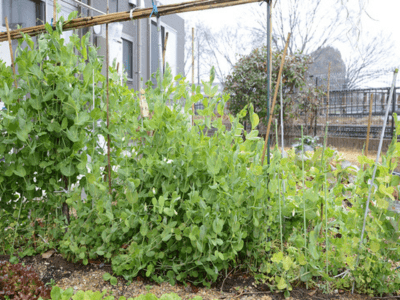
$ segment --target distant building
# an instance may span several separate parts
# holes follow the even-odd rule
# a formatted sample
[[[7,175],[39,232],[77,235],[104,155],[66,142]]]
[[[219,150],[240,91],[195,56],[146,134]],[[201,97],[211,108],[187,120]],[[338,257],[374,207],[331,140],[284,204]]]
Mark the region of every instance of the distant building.
[[[328,76],[329,63],[331,63],[331,71],[330,90],[340,90],[346,88],[346,66],[341,56],[340,51],[330,46],[328,46],[315,51],[311,54],[313,61],[308,70],[308,74],[311,83],[318,86],[322,85],[326,85]]]
[[[124,69],[128,79],[126,83],[131,88],[138,89],[138,83],[140,79],[138,75],[138,23],[141,23],[141,76],[145,82],[150,79],[152,74],[158,70],[158,35],[155,18],[121,22],[119,25],[109,24],[109,33],[116,32],[122,27],[122,36],[116,39],[110,37],[110,64],[115,59],[120,65],[119,70]],[[16,29],[18,25],[22,27],[28,27],[42,24],[46,22],[52,23],[54,0],[0,0],[0,15],[2,20],[0,26],[0,31],[6,31],[5,18],[6,16],[11,30]],[[184,19],[175,14],[161,17],[161,29],[163,36],[168,32],[168,38],[166,54],[166,60],[171,67],[174,75],[184,72],[184,42],[185,36]],[[78,11],[78,16],[96,16],[101,14],[81,6],[74,0],[58,0],[57,2],[61,7],[61,12],[57,15],[66,18],[71,12]],[[99,54],[105,56],[105,25],[79,29],[77,33],[81,36],[89,32],[91,33],[91,41],[95,46],[100,47]],[[110,13],[128,11],[134,8],[140,0],[109,0]],[[103,12],[107,10],[106,6],[107,0],[81,0],[83,4],[89,5]],[[2,42],[0,46],[0,58],[10,65],[9,47],[7,42]],[[151,7],[151,0],[144,0],[144,7]],[[67,31],[63,34],[66,39],[72,35],[73,31]],[[16,40],[12,42],[14,51],[18,45]],[[0,109],[2,106],[0,101]]]

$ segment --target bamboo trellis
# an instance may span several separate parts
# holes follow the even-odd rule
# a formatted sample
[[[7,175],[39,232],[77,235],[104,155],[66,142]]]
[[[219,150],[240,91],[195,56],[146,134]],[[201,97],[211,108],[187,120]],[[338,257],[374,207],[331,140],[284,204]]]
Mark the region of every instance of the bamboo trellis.
[[[144,8],[142,9],[137,9],[133,11],[120,12],[97,16],[91,16],[82,18],[78,18],[67,21],[63,24],[63,29],[64,31],[99,25],[132,20],[139,19],[149,18],[153,8]],[[179,13],[198,11],[239,5],[257,2],[261,0],[195,0],[195,1],[159,6],[158,9],[159,15],[161,16]],[[46,31],[45,25],[39,25],[37,26],[28,27],[10,31],[10,36],[11,40],[22,38],[22,33],[32,36],[36,36]],[[8,40],[6,31],[5,32],[0,33],[0,42],[6,41]]]

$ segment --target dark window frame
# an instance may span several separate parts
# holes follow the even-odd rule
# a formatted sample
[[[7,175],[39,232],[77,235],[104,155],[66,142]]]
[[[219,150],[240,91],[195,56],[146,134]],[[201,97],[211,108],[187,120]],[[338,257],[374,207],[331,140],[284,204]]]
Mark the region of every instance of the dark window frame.
[[[29,27],[37,25],[43,25],[46,21],[46,5],[44,1],[40,0],[26,0],[24,1],[33,2],[35,5],[35,24],[27,24],[22,27]],[[6,14],[5,11],[4,6],[12,3],[12,0],[9,0],[9,3],[4,0],[2,0],[2,16],[1,16],[4,23],[4,24],[1,25],[6,28],[5,21]],[[9,16],[7,16],[9,21],[10,29],[13,30],[17,29],[17,27],[19,23],[13,23],[14,20]]]
[[[127,74],[128,81],[129,80],[133,80],[133,42],[130,40],[123,38],[122,39],[122,63]],[[125,52],[125,47],[126,43],[128,43],[130,50],[128,53],[129,53],[128,62],[127,64],[125,64],[126,59],[125,58],[126,53]],[[126,65],[128,65],[129,65],[129,61],[130,59],[130,70],[127,70]]]

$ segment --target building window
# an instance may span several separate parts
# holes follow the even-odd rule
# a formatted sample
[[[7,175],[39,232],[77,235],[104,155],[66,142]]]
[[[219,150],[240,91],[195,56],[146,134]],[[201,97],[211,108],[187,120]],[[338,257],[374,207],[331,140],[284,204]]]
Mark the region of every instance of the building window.
[[[123,44],[123,62],[124,70],[127,74],[127,78],[130,79],[134,78],[133,77],[133,43],[130,41],[123,39],[122,38]]]
[[[45,20],[45,3],[40,0],[3,0],[2,3],[3,23],[3,27],[5,27],[5,17],[7,17],[9,25],[11,30],[15,29],[19,26],[25,28],[23,27],[27,27],[44,24]]]

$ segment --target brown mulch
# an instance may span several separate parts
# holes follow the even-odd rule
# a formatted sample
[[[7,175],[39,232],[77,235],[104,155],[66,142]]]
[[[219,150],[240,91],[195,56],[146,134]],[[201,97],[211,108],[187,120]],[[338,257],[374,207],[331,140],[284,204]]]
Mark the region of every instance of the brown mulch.
[[[168,283],[157,284],[139,276],[133,280],[130,284],[122,277],[117,277],[119,283],[114,287],[108,282],[104,281],[102,277],[105,272],[112,274],[111,266],[97,261],[92,261],[86,266],[80,263],[73,263],[66,260],[59,254],[56,253],[49,258],[45,259],[40,255],[20,259],[20,262],[26,265],[31,265],[39,275],[43,282],[48,283],[52,280],[62,289],[66,289],[72,287],[75,291],[82,290],[102,291],[105,289],[112,292],[116,299],[121,296],[130,297],[136,297],[142,294],[152,293],[159,297],[164,294],[173,292],[179,295],[183,299],[191,299],[196,296],[201,296],[204,300],[221,299],[251,299],[280,300],[285,299],[283,293],[271,292],[266,284],[256,284],[255,279],[247,274],[237,272],[232,274],[216,283],[212,288],[200,287],[192,286],[190,283],[185,285],[181,284],[177,284],[173,286]],[[333,294],[325,294],[321,291],[317,290],[308,290],[303,287],[297,287],[292,291],[289,299],[312,299],[316,300],[341,299],[351,299],[358,300],[371,298],[361,295],[352,295],[348,292],[335,290]],[[9,259],[9,255],[0,255],[0,261]]]

